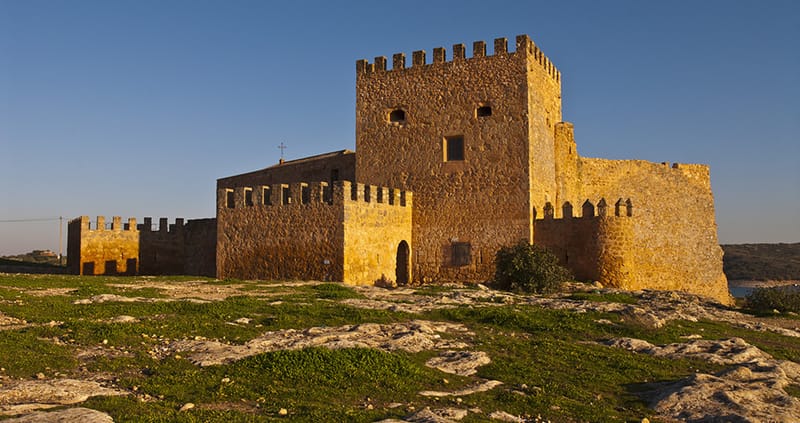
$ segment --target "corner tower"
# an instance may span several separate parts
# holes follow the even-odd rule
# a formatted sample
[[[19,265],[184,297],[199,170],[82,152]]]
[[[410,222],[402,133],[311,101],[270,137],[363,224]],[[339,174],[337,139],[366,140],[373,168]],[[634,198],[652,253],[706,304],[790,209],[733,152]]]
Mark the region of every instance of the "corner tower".
[[[561,120],[561,89],[559,72],[526,35],[517,36],[514,52],[509,51],[506,38],[495,39],[493,53],[487,56],[485,41],[474,42],[470,58],[463,44],[454,45],[449,59],[444,48],[434,48],[431,62],[424,51],[414,51],[408,67],[404,53],[394,54],[389,70],[386,57],[376,57],[372,63],[363,60],[357,61],[356,106],[356,177],[359,182],[395,187],[414,192],[413,225],[413,262],[415,279],[419,281],[484,281],[492,275],[494,254],[500,246],[512,244],[522,239],[533,241],[532,203],[556,196],[554,125]]]

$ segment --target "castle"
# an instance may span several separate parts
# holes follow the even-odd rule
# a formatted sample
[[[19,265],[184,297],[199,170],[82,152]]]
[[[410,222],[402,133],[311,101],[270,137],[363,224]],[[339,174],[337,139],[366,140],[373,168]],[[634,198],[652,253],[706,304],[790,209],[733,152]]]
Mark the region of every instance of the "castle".
[[[454,45],[449,59],[444,48],[435,48],[430,63],[425,51],[414,51],[408,67],[404,53],[394,54],[390,70],[386,57],[356,61],[356,152],[345,150],[280,163],[264,169],[217,180],[216,227],[184,232],[183,260],[185,273],[208,274],[210,269],[195,269],[197,257],[216,256],[214,275],[220,278],[292,278],[339,281],[351,284],[369,284],[388,279],[400,283],[483,282],[492,278],[496,250],[523,240],[549,248],[576,277],[626,289],[652,288],[689,291],[729,302],[726,279],[722,271],[722,251],[718,244],[708,166],[579,157],[571,124],[561,120],[561,73],[528,36],[520,35],[512,52],[505,37],[494,40],[493,54],[487,55],[485,42],[475,42],[469,58],[463,44]],[[195,240],[213,236],[214,251],[186,252],[187,234],[199,233]],[[76,241],[110,231],[83,226],[83,235],[75,235]],[[84,258],[75,256],[75,269],[80,273]],[[70,258],[85,248],[76,245]]]

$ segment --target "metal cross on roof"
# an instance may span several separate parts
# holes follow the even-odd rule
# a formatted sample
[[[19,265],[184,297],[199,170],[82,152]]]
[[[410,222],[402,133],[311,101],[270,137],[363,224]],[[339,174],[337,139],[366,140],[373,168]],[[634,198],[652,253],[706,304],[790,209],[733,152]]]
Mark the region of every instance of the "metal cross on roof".
[[[278,147],[281,151],[281,160],[285,159],[284,158],[284,151],[287,147],[282,141],[281,143]]]

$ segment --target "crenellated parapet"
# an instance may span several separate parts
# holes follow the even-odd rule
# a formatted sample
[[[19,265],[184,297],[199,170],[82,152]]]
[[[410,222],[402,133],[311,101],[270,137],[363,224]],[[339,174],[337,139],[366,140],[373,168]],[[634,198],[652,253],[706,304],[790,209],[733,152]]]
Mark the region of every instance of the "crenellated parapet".
[[[581,219],[603,217],[633,217],[633,204],[630,198],[626,199],[620,198],[614,203],[613,207],[606,202],[605,198],[601,198],[596,204],[592,203],[590,199],[586,199],[581,205],[579,215],[576,211],[572,203],[568,201],[563,203],[561,207],[560,219]],[[551,202],[546,202],[540,211],[535,206],[533,209],[533,216],[535,220],[551,220],[556,219],[556,210]]]
[[[388,206],[407,207],[411,206],[413,194],[409,191],[400,190],[392,188],[345,181],[335,181],[332,186],[326,182],[297,182],[255,186],[247,186],[228,188],[219,188],[218,193],[218,209],[245,209],[255,207],[299,207],[313,205],[334,205],[352,202],[382,204]]]
[[[84,234],[99,231],[127,231],[134,232],[138,231],[145,232],[179,233],[183,230],[185,223],[184,218],[176,218],[173,224],[170,224],[168,218],[159,218],[159,224],[153,224],[153,217],[145,217],[142,224],[137,224],[137,219],[132,217],[128,219],[123,225],[121,216],[113,216],[110,222],[105,216],[97,216],[93,222],[89,216],[81,216],[70,221],[69,226],[79,230]]]
[[[412,55],[411,68],[406,68],[406,55],[402,53],[397,53],[392,56],[392,69],[387,68],[387,58],[383,56],[375,57],[372,63],[365,59],[357,60],[356,65],[357,75],[367,75],[384,72],[394,72],[409,69],[420,69],[432,66],[439,66],[466,61],[490,57],[497,58],[506,58],[521,54],[531,58],[536,63],[555,81],[560,82],[560,73],[554,64],[544,54],[527,35],[517,35],[516,40],[516,48],[512,53],[508,48],[508,42],[506,38],[494,38],[494,50],[492,55],[487,55],[486,41],[473,41],[472,57],[466,57],[466,48],[464,44],[456,44],[452,46],[452,58],[448,61],[445,48],[441,47],[434,48],[432,62],[427,61],[426,52],[422,50],[414,51]]]
[[[577,212],[569,201],[561,205],[562,217],[556,218],[552,204],[548,202],[543,208],[543,216],[534,220],[534,243],[544,246],[558,256],[562,264],[570,268],[578,279],[599,281],[605,285],[620,287],[632,286],[637,278],[634,269],[634,227],[637,220],[633,218],[633,205],[630,199],[618,199],[612,206],[602,197],[596,204],[587,199],[580,206]]]

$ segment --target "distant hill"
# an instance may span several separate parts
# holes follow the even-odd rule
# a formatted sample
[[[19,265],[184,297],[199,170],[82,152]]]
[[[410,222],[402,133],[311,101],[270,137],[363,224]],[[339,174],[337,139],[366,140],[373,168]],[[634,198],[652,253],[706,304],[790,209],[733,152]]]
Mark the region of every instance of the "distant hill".
[[[12,256],[8,256],[0,257],[0,272],[19,273],[66,273],[67,269],[64,265],[59,265],[58,255],[52,251],[46,250],[35,250],[29,253]]]
[[[724,251],[723,270],[729,280],[800,280],[800,243],[778,243],[774,244],[737,244],[721,245]]]
[[[55,265],[59,265],[58,253],[48,250],[34,250],[29,253],[11,256],[4,256],[0,257],[3,264],[9,265],[18,264],[22,262],[26,265],[36,264]]]

